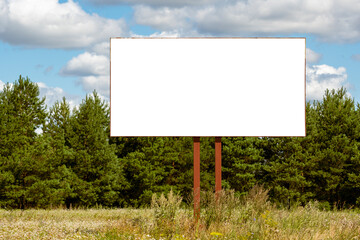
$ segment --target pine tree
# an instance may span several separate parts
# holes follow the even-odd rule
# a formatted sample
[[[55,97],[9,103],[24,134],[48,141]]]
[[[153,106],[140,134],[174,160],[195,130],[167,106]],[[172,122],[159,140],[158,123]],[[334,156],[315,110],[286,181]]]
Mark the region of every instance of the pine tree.
[[[354,189],[350,184],[354,179],[350,178],[356,174],[354,170],[359,168],[359,119],[359,114],[356,114],[354,100],[347,96],[346,90],[342,88],[337,91],[326,91],[322,102],[317,102],[315,108],[318,113],[318,122],[317,126],[318,132],[316,141],[319,144],[318,149],[315,153],[317,171],[313,174],[314,181],[318,188],[316,194],[319,199],[328,201],[331,203],[348,203],[355,204],[357,198],[359,198],[359,193],[355,194]]]
[[[292,138],[269,138],[268,143],[272,149],[272,153],[264,166],[264,177],[262,180],[266,188],[271,189],[270,194],[272,200],[284,206],[289,207],[300,203],[303,204],[307,202],[312,195],[311,188],[312,184],[308,176],[313,166],[311,156],[308,155],[306,138],[290,137]]]
[[[75,192],[74,194],[73,184],[77,179],[76,174],[72,171],[71,166],[74,160],[75,151],[70,147],[69,138],[71,137],[72,131],[70,119],[71,119],[71,113],[69,104],[63,96],[62,102],[56,101],[55,103],[49,110],[47,122],[43,129],[43,137],[49,146],[47,158],[51,165],[52,170],[48,177],[47,181],[51,181],[53,190],[56,194],[56,198],[49,196],[48,204],[55,205],[62,205],[67,204],[67,207],[70,207],[71,199],[75,198]]]
[[[39,168],[38,163],[39,150],[36,147],[39,138],[36,133],[35,130],[43,126],[46,115],[45,105],[44,104],[45,98],[39,99],[39,89],[37,85],[31,82],[29,78],[23,78],[21,75],[18,80],[12,85],[6,84],[0,95],[1,115],[0,125],[2,125],[0,135],[0,154],[1,158],[0,171],[1,174],[0,183],[1,188],[0,193],[1,204],[10,207],[24,208],[28,206],[26,189],[32,185],[40,172],[46,171],[43,167]]]
[[[232,138],[223,138],[222,140],[223,144],[222,149],[222,166],[223,180],[226,187],[236,190],[240,195],[244,195],[256,184],[260,182],[260,176],[262,172],[264,156],[263,155],[263,151],[261,147],[262,140],[258,138],[250,137],[236,137]]]
[[[71,127],[71,135],[68,140],[70,146],[74,152],[74,157],[72,162],[68,162],[67,166],[75,173],[76,177],[73,181],[73,185],[74,197],[70,200],[75,206],[76,204],[90,206],[97,204],[109,206],[118,206],[122,204],[121,191],[125,189],[127,185],[126,180],[123,175],[123,164],[117,157],[115,153],[115,146],[109,144],[109,106],[105,102],[101,100],[95,90],[91,96],[86,96],[86,99],[80,104],[79,109],[75,109],[73,114],[70,119]]]
[[[122,146],[131,143],[134,147],[132,152],[130,148],[122,148],[128,153],[122,152],[125,165],[125,173],[131,187],[125,192],[128,197],[127,201],[129,205],[138,206],[150,204],[153,193],[169,192],[171,189],[175,192],[182,194],[184,196],[188,195],[192,187],[192,138],[176,137],[140,137],[138,138],[122,138],[122,143],[118,140],[118,146]]]

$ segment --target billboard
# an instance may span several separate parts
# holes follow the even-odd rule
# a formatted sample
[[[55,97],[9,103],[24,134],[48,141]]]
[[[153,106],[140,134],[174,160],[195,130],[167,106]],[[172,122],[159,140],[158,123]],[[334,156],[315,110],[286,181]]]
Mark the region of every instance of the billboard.
[[[305,136],[306,132],[305,124],[306,38],[110,38],[110,76],[111,136],[217,136],[221,137],[234,136]]]

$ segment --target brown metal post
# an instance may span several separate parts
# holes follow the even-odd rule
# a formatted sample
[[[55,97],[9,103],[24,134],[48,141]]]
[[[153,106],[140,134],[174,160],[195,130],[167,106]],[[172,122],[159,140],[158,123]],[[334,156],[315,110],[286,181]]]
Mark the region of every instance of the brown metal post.
[[[215,193],[217,193],[220,191],[221,191],[222,186],[221,185],[221,137],[215,137]]]
[[[194,214],[195,222],[197,222],[200,216],[200,137],[194,137],[193,140],[193,144],[194,170]]]

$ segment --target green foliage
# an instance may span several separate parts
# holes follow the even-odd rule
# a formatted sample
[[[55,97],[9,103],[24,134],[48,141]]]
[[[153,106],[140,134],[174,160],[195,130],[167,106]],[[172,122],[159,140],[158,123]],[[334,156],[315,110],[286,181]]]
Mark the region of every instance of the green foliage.
[[[168,193],[172,190],[188,199],[192,197],[193,173],[193,139],[189,137],[128,137],[109,138],[109,106],[95,91],[86,97],[78,107],[72,110],[65,98],[46,109],[43,98],[39,98],[39,87],[28,79],[21,76],[12,84],[6,84],[0,94],[0,207],[13,208],[43,208],[63,206],[74,207],[105,206],[103,207],[145,206],[150,204],[154,193]],[[347,207],[351,206],[360,207],[360,104],[355,104],[344,88],[337,90],[326,91],[322,100],[306,103],[306,124],[307,136],[303,138],[243,137],[222,137],[222,162],[223,190],[234,189],[233,195],[237,197],[252,195],[250,190],[261,184],[266,189],[270,200],[284,207],[304,206],[310,201],[319,201],[327,210],[337,206]],[[203,191],[213,192],[215,183],[214,170],[214,137],[201,137],[201,187]]]
[[[222,138],[222,168],[223,178],[226,184],[233,189],[234,189],[241,195],[245,195],[258,181],[261,175],[263,170],[264,160],[264,152],[262,149],[263,140],[258,138],[248,137],[243,137],[239,138]]]
[[[45,121],[46,115],[45,107],[44,103],[45,99],[39,99],[39,87],[28,79],[21,76],[13,85],[6,84],[0,95],[1,114],[0,121],[1,128],[0,133],[0,184],[1,188],[0,193],[0,205],[8,207],[21,208],[27,207],[29,203],[28,192],[28,188],[40,179],[46,172],[47,161],[38,161],[39,151],[38,147],[42,146],[42,139],[36,134],[35,130],[43,125]]]
[[[94,206],[97,202],[107,206],[119,206],[122,202],[120,195],[120,191],[126,188],[127,184],[123,174],[123,163],[116,157],[115,150],[115,146],[109,144],[109,107],[94,91],[92,96],[86,96],[86,99],[80,104],[79,109],[75,109],[73,114],[70,119],[71,127],[71,132],[68,139],[69,144],[74,153],[73,157],[67,166],[71,168],[75,175],[73,190],[73,196],[67,200],[76,205]]]
[[[355,110],[355,105],[353,100],[346,95],[346,90],[342,89],[337,91],[333,90],[331,91],[327,90],[322,102],[317,102],[314,107],[317,112],[317,134],[313,137],[318,144],[314,154],[315,166],[312,174],[313,178],[313,184],[317,187],[314,190],[318,200],[328,201],[331,203],[342,203],[346,202],[350,204],[356,204],[356,200],[359,196],[359,190],[354,183],[355,178],[352,178],[359,174],[359,156],[360,158],[359,149],[359,122],[359,109]]]
[[[293,205],[301,204],[305,203],[312,194],[310,190],[311,184],[308,177],[308,173],[313,169],[314,165],[311,158],[309,158],[305,151],[307,142],[302,138],[277,138],[275,139],[269,139],[268,141],[273,152],[264,166],[265,177],[262,181],[268,189],[271,189],[271,196],[275,201],[284,206],[289,207]]]
[[[125,176],[130,185],[129,191],[123,191],[127,197],[128,204],[136,206],[148,205],[150,203],[153,193],[169,192],[171,188],[185,196],[192,191],[192,164],[193,160],[192,149],[192,139],[181,137],[166,138],[158,137],[144,137],[142,138],[121,138],[118,143],[118,157],[123,156]],[[125,155],[124,151],[130,148],[128,146],[133,146],[134,151],[129,152]]]

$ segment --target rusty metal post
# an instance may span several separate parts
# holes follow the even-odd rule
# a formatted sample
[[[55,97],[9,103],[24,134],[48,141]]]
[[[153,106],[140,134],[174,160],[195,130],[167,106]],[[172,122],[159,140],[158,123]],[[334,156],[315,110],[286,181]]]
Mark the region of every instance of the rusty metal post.
[[[215,193],[217,193],[222,190],[221,181],[221,137],[215,137]]]
[[[200,137],[193,137],[193,144],[194,170],[194,214],[195,222],[197,222],[200,216]]]

